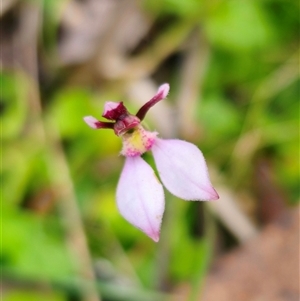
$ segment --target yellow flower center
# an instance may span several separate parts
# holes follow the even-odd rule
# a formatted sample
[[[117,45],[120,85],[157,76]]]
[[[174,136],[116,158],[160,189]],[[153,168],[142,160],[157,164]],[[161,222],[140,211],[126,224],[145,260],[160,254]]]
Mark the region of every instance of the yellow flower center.
[[[140,156],[151,148],[155,141],[157,134],[156,132],[151,132],[147,131],[140,125],[127,132],[121,136],[123,141],[123,147],[121,153],[123,155],[127,157],[129,157]]]

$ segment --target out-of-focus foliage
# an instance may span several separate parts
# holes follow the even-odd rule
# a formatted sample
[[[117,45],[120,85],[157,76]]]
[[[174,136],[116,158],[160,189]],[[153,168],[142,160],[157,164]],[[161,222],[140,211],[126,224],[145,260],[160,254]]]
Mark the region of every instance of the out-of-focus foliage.
[[[199,78],[191,78],[191,82],[196,83],[196,104],[191,119],[196,121],[196,134],[191,138],[202,150],[212,171],[212,180],[218,185],[226,186],[239,200],[245,214],[257,225],[261,224],[260,209],[263,196],[271,191],[279,192],[283,208],[299,204],[299,77],[297,32],[299,28],[299,4],[295,1],[284,0],[247,1],[147,0],[138,8],[145,20],[151,20],[149,28],[131,49],[125,49],[123,60],[101,60],[105,46],[114,55],[121,39],[111,40],[112,24],[118,24],[117,1],[112,1],[116,7],[114,13],[107,9],[110,26],[104,27],[105,37],[96,34],[91,38],[82,31],[80,38],[75,35],[81,30],[80,11],[68,4],[87,5],[89,1],[46,1],[17,1],[1,15],[3,48],[1,83],[1,130],[2,148],[1,181],[2,185],[1,204],[2,218],[1,266],[4,279],[4,300],[72,300],[78,300],[82,280],[79,275],[80,261],[70,249],[63,206],[64,199],[74,195],[81,217],[101,293],[108,300],[162,300],[159,290],[174,289],[178,283],[191,282],[193,287],[200,288],[214,254],[216,239],[224,232],[218,228],[222,223],[199,204],[168,197],[160,244],[155,244],[142,233],[127,223],[118,213],[115,202],[115,190],[124,159],[119,156],[122,141],[109,130],[93,131],[85,125],[81,117],[91,115],[101,118],[104,102],[124,100],[135,113],[139,106],[129,98],[128,87],[145,78],[152,83],[170,82],[171,88],[170,105],[174,104],[183,74],[183,63],[189,43],[189,37],[196,30],[201,38],[200,49],[205,48],[209,54],[202,59],[206,69]],[[157,36],[181,24],[186,26],[180,34],[182,41],[174,42],[177,34],[162,42],[161,54],[171,52],[161,59],[153,71],[117,74],[116,66],[139,57],[140,63],[133,64],[130,70],[137,66],[147,71],[149,60],[143,61],[143,51],[153,53]],[[73,36],[76,49],[76,37],[97,44],[86,60],[73,63],[64,62],[59,53],[60,45]],[[39,11],[40,22],[37,27],[36,46],[26,42],[26,32],[22,19],[36,7]],[[31,62],[25,55],[36,49],[36,75],[25,66]],[[262,187],[266,176],[258,174],[261,166],[266,166],[272,176],[267,187]],[[228,233],[221,244],[221,253],[226,251],[226,239],[232,241],[235,233]],[[92,1],[96,7],[106,9],[109,4],[104,1]],[[23,39],[23,49],[15,49],[12,42]],[[155,119],[145,121],[152,129],[156,128]],[[74,29],[68,37],[66,30],[67,25]],[[61,160],[66,163],[67,169],[60,167]],[[128,1],[134,8],[137,4],[133,1]],[[28,51],[26,44],[33,46]]]

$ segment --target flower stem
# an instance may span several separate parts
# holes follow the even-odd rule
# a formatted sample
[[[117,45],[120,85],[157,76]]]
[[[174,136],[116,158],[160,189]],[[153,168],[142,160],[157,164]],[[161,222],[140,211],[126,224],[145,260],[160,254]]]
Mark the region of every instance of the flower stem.
[[[76,199],[76,197],[68,166],[62,147],[60,143],[59,134],[56,128],[55,121],[50,118],[45,122],[45,132],[48,144],[48,156],[47,165],[51,181],[55,189],[58,201],[57,203],[58,209],[61,215],[66,234],[67,243],[71,252],[78,264],[78,273],[83,280],[87,281],[88,285],[83,292],[83,301],[102,301],[97,291],[95,281],[95,277],[92,265],[92,260],[90,255],[82,222]]]

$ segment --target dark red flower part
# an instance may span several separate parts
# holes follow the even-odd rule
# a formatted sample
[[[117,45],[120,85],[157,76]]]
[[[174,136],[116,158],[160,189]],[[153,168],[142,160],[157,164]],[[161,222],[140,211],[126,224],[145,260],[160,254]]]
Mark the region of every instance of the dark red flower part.
[[[134,128],[140,124],[140,120],[136,116],[132,115],[128,112],[126,108],[123,104],[123,102],[115,103],[117,102],[106,102],[104,108],[104,112],[102,116],[108,119],[113,120],[115,121],[113,127],[114,131],[117,136],[119,136],[125,133],[129,130]]]
[[[88,116],[84,117],[84,120],[91,128],[96,129],[106,128],[113,129],[115,123],[111,122],[103,122],[98,120],[92,116]]]
[[[164,84],[159,87],[159,88],[156,95],[140,108],[136,115],[141,121],[143,120],[145,116],[149,109],[153,106],[158,102],[166,97],[169,91],[169,86],[168,84]]]
[[[115,122],[102,122],[91,116],[84,117],[85,122],[91,127],[95,129],[106,128],[114,129],[115,134],[119,136],[136,127],[137,127],[144,118],[149,109],[153,106],[158,102],[166,97],[169,91],[169,84],[162,84],[159,88],[155,96],[151,99],[145,104],[141,107],[135,116],[129,113],[126,108],[123,104],[123,102],[106,102],[104,107],[104,111],[102,116],[107,119]]]
[[[140,119],[135,116],[128,113],[128,114],[124,116],[124,115],[115,122],[114,127],[114,131],[117,136],[119,136],[134,128],[140,124]]]
[[[117,102],[106,102],[105,105],[103,115],[101,116],[107,119],[116,121],[124,115],[125,115],[129,114],[126,108],[123,104],[123,102],[115,103]]]

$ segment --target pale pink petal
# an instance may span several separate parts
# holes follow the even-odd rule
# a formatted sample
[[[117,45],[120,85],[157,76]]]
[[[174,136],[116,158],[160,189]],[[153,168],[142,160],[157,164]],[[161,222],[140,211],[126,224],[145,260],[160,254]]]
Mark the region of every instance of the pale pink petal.
[[[166,140],[157,138],[152,148],[152,150],[155,161],[161,180],[166,188],[173,194],[178,197],[187,200],[215,200],[219,198],[218,194],[211,185],[205,160],[200,150],[194,145],[188,142],[174,139]]]
[[[164,194],[162,186],[156,177],[152,169],[141,157],[137,156],[138,157],[126,157],[125,164],[117,188],[117,204],[120,212],[126,220],[144,232],[156,242],[159,240],[160,227],[164,210]]]
[[[170,88],[169,84],[167,83],[163,84],[158,88],[157,94],[163,93],[161,95],[162,98],[164,98],[168,95]]]
[[[86,123],[92,128],[96,129],[99,127],[97,126],[98,120],[92,116],[87,116],[83,118]]]

